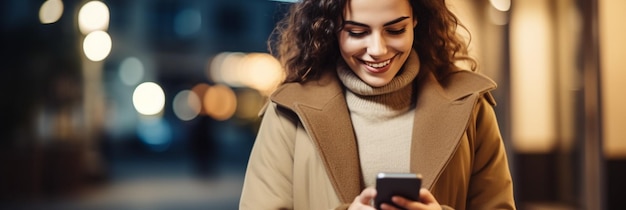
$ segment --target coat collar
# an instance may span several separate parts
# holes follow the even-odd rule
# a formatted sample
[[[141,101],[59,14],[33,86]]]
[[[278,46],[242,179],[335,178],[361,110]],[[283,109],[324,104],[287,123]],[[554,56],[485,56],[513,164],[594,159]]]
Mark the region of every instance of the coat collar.
[[[452,73],[439,82],[431,72],[421,69],[417,79],[417,99],[413,134],[412,139],[410,168],[411,172],[423,174],[423,187],[430,188],[441,173],[456,149],[464,132],[472,110],[480,94],[495,88],[495,83],[489,79],[473,72],[463,71]],[[271,100],[281,106],[290,109],[297,114],[306,130],[315,143],[329,175],[334,188],[343,202],[350,203],[360,192],[364,186],[362,178],[356,138],[353,129],[342,86],[334,71],[329,71],[318,80],[301,83],[289,83],[281,86],[271,95]]]
[[[485,93],[496,88],[495,83],[486,77],[470,71],[458,71],[448,75],[442,80],[437,80],[432,73],[423,76],[418,83],[417,95],[411,150],[410,172],[423,174],[422,187],[430,189],[439,177],[454,154],[468,125],[472,111],[479,98]],[[494,100],[487,96],[494,106]]]

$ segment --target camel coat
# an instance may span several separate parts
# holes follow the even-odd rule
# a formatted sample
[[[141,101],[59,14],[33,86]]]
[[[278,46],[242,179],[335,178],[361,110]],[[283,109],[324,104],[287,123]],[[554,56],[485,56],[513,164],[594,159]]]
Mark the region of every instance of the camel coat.
[[[249,161],[240,202],[240,210],[288,209],[306,210],[329,209],[345,209],[364,188],[359,159],[357,143],[345,99],[343,88],[335,73],[327,73],[318,81],[285,84],[273,93],[263,115],[263,119]],[[462,71],[451,74],[440,81],[429,71],[422,69],[417,77],[417,99],[411,147],[410,171],[423,175],[423,187],[431,190],[438,202],[446,208],[463,209],[515,209],[511,177],[503,144],[493,108],[494,100],[488,92],[496,87],[490,79],[473,72]]]

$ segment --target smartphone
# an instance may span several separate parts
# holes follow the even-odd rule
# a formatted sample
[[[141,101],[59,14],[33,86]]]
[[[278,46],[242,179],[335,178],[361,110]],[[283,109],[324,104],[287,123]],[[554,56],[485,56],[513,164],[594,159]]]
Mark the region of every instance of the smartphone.
[[[408,199],[416,201],[420,200],[419,199],[419,192],[421,187],[422,179],[421,174],[407,173],[378,173],[376,181],[376,186],[377,194],[374,200],[374,205],[376,209],[380,209],[380,206],[383,202],[392,205],[398,208],[404,209],[396,205],[391,201],[392,196],[401,196]]]

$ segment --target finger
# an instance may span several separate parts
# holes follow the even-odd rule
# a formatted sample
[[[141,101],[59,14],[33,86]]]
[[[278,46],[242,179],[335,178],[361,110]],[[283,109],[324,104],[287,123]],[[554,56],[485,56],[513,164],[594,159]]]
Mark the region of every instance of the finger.
[[[396,205],[404,208],[405,209],[427,209],[427,204],[416,201],[411,200],[400,196],[393,196],[392,198],[392,202]]]
[[[363,190],[359,196],[357,196],[357,199],[359,199],[359,202],[363,204],[367,204],[369,205],[371,201],[376,195],[376,190],[373,188],[365,188],[367,189]]]
[[[420,191],[420,202],[424,203],[425,204],[437,203],[436,199],[435,198],[430,191],[425,188],[421,188]]]
[[[406,209],[410,209],[416,207],[416,205],[424,205],[414,200],[407,199],[401,196],[393,196],[392,198],[391,196],[391,201],[398,206],[402,207]]]
[[[382,203],[380,206],[381,210],[400,210],[392,205],[386,203]]]

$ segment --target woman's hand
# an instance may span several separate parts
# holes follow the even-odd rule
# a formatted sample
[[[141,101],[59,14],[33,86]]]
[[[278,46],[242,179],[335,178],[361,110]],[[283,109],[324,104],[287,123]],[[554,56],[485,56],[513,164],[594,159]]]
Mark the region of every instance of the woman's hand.
[[[420,191],[420,202],[409,200],[404,198],[400,196],[393,196],[392,201],[397,205],[403,207],[408,210],[439,210],[443,209],[428,189],[422,188]],[[398,210],[394,206],[387,204],[381,204],[381,210]]]
[[[348,210],[375,210],[375,208],[371,206],[372,201],[376,195],[376,193],[377,193],[375,189],[371,187],[367,187],[369,188],[364,189],[354,200],[349,207]]]
[[[396,196],[392,197],[392,201],[397,205],[403,207],[408,210],[439,210],[443,209],[428,189],[422,188],[420,191],[420,202],[409,200],[404,198],[400,196]],[[377,192],[374,188],[369,187],[363,190],[360,195],[356,197],[347,210],[376,210],[371,204]],[[382,203],[381,206],[381,210],[400,210],[391,205]]]

